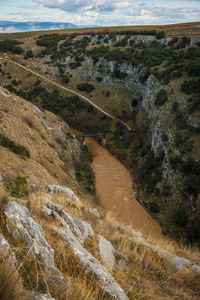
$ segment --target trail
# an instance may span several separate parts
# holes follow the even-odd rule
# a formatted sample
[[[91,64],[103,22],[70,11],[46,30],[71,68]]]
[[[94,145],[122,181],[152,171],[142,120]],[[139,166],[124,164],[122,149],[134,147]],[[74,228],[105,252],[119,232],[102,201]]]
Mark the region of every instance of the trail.
[[[79,96],[79,97],[84,99],[85,100],[93,106],[98,110],[102,112],[104,114],[111,118],[120,122],[129,130],[131,130],[131,128],[124,122],[116,118],[112,115],[108,113],[95,104],[90,100],[86,97],[75,91],[65,87],[51,80],[28,68],[12,60],[5,58],[0,57],[0,59],[7,61],[14,64],[39,77],[45,80],[46,81],[51,83],[67,91]]]

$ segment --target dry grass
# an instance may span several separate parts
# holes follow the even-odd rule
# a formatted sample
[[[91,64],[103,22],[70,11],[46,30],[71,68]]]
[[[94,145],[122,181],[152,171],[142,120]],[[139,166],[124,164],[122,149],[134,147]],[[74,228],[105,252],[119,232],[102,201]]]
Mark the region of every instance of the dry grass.
[[[176,34],[176,36],[183,36],[188,34],[186,34],[189,29],[189,34],[195,37],[196,35],[198,38],[198,27],[200,23],[198,22],[193,22],[189,23],[174,24],[166,25],[147,25],[113,26],[102,27],[84,28],[79,28],[69,29],[55,30],[28,32],[5,34],[4,33],[0,34],[0,38],[5,39],[21,39],[33,37],[38,35],[55,33],[59,34],[86,33],[91,32],[89,33],[101,32],[105,34],[113,31],[134,30],[154,30],[154,29],[158,31],[162,30],[166,31],[169,36],[172,35]]]
[[[23,291],[22,290],[23,286],[21,278],[16,268],[9,259],[8,260],[6,255],[2,250],[0,253],[0,299],[3,300],[20,300],[23,298],[22,295]]]
[[[25,288],[39,292],[50,292],[52,296],[59,300],[67,300],[86,299],[90,300],[103,299],[109,299],[101,291],[96,280],[90,274],[86,274],[73,252],[64,245],[62,241],[52,228],[52,226],[60,227],[61,223],[53,218],[45,216],[41,211],[41,206],[44,200],[48,199],[58,204],[69,213],[77,216],[91,224],[96,234],[100,234],[109,240],[113,245],[117,253],[116,258],[116,264],[112,274],[116,281],[122,288],[130,299],[199,299],[200,291],[200,276],[190,269],[184,273],[176,272],[170,263],[144,246],[133,242],[127,236],[127,231],[117,229],[118,219],[111,213],[106,213],[102,208],[98,208],[99,216],[91,212],[91,208],[93,200],[92,196],[87,196],[87,199],[81,199],[83,206],[69,201],[62,195],[38,193],[29,197],[28,206],[31,213],[40,224],[48,242],[55,250],[55,265],[68,281],[71,288],[68,290],[67,295],[58,294],[53,288],[47,285],[41,268],[34,259],[30,258],[27,252],[24,241],[17,244],[14,249],[21,266],[19,271],[24,281]],[[169,251],[178,255],[186,257],[194,262],[199,261],[199,250],[191,247],[179,246],[170,240],[168,244],[159,243],[159,241],[151,238],[150,242]],[[84,247],[103,263],[100,258],[98,250],[98,238],[95,237],[89,241],[85,241]]]
[[[116,229],[116,224],[120,223],[112,213],[107,213],[100,209],[100,217],[95,217],[90,211],[91,205],[90,201],[83,201],[83,206],[65,202],[64,197],[60,195],[52,195],[53,201],[61,205],[69,213],[73,214],[90,223],[97,234],[101,234],[106,238],[111,241],[117,253],[117,262],[112,274],[115,279],[124,290],[130,299],[198,299],[200,277],[194,271],[190,270],[184,273],[176,272],[173,268],[167,261],[144,246],[135,243],[127,238],[127,234],[122,230],[120,231]],[[47,219],[43,216],[37,214],[36,216],[44,229],[47,240],[53,247],[56,242],[55,257],[56,265],[68,280],[73,288],[68,295],[68,299],[102,299],[103,297],[95,280],[93,280],[84,273],[72,251],[66,248],[60,240],[58,243],[58,235],[51,229],[53,225],[58,227],[59,223],[53,219]],[[178,255],[186,257],[194,262],[198,262],[199,253],[198,249],[182,246],[180,247],[170,240],[168,244],[159,243],[159,240],[151,239],[152,243]],[[86,249],[92,253],[96,258],[100,260],[97,245],[99,241],[95,238],[85,243]],[[41,198],[46,197],[41,194]]]

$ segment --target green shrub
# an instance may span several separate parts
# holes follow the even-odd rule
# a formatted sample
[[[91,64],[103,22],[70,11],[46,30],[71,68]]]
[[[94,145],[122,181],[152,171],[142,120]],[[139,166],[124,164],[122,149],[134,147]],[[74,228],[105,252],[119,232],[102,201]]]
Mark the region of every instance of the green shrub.
[[[70,80],[68,76],[66,75],[65,74],[62,78],[64,83],[66,84],[69,83]]]
[[[162,89],[161,88],[157,94],[155,102],[155,105],[158,107],[163,106],[165,103],[166,102],[168,101],[168,98],[166,90]]]
[[[16,45],[21,44],[21,43],[16,40],[11,40],[7,39],[0,42],[0,52],[6,52],[10,51],[15,54],[20,54],[24,52],[22,48]]]
[[[149,207],[150,211],[156,213],[158,213],[160,210],[160,206],[156,201],[152,201],[151,203],[150,201]]]
[[[161,31],[156,34],[156,38],[159,39],[165,38],[165,32],[163,31]]]
[[[184,184],[184,191],[189,194],[192,195],[194,195],[196,197],[200,192],[200,179],[199,175],[193,174],[189,174],[189,175],[185,177]]]
[[[15,179],[12,181],[5,184],[6,187],[9,192],[10,192],[11,196],[17,197],[20,198],[25,198],[29,195],[29,191],[27,190],[28,184],[27,178],[28,177],[24,176],[17,175]]]
[[[184,208],[179,208],[175,210],[173,214],[172,219],[175,224],[179,226],[185,226],[188,222],[188,217]]]
[[[162,187],[162,193],[164,197],[168,197],[170,194],[170,190],[171,188],[169,184],[165,183],[164,183]]]
[[[19,155],[20,155],[30,158],[30,154],[27,148],[19,144],[17,144],[13,141],[11,140],[7,137],[2,134],[0,134],[0,146],[2,146],[9,149],[10,150],[15,153]]]
[[[163,131],[162,136],[162,141],[164,142],[168,142],[168,136],[165,131],[164,133]]]
[[[200,93],[200,79],[196,80],[192,79],[190,80],[184,80],[184,81],[181,85],[181,89],[184,93],[189,94],[191,94]]]
[[[88,93],[90,93],[95,89],[94,85],[87,83],[81,83],[83,84],[78,84],[77,87],[78,90],[85,91]]]
[[[200,239],[200,220],[199,216],[196,216],[190,220],[188,224],[187,233],[189,243],[190,242],[195,242],[199,243]]]
[[[172,110],[174,112],[178,110],[179,103],[178,105],[178,103],[176,100],[174,103],[173,101]]]
[[[2,195],[4,196],[0,197],[0,210],[3,209],[8,202],[8,197],[6,195]]]
[[[33,50],[28,50],[26,54],[26,57],[29,58],[33,58],[34,56],[33,52],[31,51]]]

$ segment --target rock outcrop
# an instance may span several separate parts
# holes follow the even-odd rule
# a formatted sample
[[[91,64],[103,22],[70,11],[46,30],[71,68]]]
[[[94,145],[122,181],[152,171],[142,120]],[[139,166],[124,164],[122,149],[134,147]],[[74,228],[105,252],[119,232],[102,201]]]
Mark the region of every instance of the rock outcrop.
[[[16,258],[15,254],[11,249],[10,245],[9,244],[5,238],[1,233],[0,236],[0,246],[1,258],[2,256],[3,255],[5,259],[11,263],[11,264],[17,268],[18,264],[18,262]]]
[[[115,264],[115,260],[116,252],[114,248],[110,242],[102,236],[100,235],[98,235],[99,239],[98,248],[99,246],[99,252],[102,259],[106,264],[108,267],[108,269],[113,270]]]
[[[47,242],[40,226],[29,213],[27,208],[13,201],[7,204],[5,208],[4,213],[7,219],[7,229],[12,235],[15,241],[23,240],[25,242],[30,256],[34,258],[40,264],[43,269],[47,282],[55,288],[63,292],[69,288],[68,284],[66,280],[54,265],[54,250]]]
[[[66,251],[70,249],[78,260],[80,265],[85,271],[85,272],[91,276],[94,276],[97,280],[101,289],[110,297],[113,299],[120,299],[127,300],[128,298],[123,291],[120,286],[116,283],[114,279],[105,267],[93,256],[83,247],[83,241],[88,238],[94,235],[94,233],[90,225],[82,220],[68,214],[60,208],[60,206],[50,201],[44,202],[43,211],[45,213],[49,216],[53,216],[62,223],[62,228],[60,228],[53,226],[54,231],[58,233],[58,235],[62,237],[64,243],[67,247]],[[115,251],[111,244],[107,240],[100,236],[100,246],[99,246],[101,258],[112,268],[114,264],[114,255]],[[80,232],[83,234],[81,239]]]
[[[59,193],[57,194],[65,195],[67,199],[72,200],[70,201],[74,201],[79,204],[82,202],[79,199],[71,189],[65,187],[65,188],[61,186],[55,185],[47,185],[46,190],[51,193]]]
[[[100,264],[98,260],[93,257],[80,243],[76,238],[73,238],[65,232],[65,230],[58,228],[54,227],[55,232],[57,232],[63,238],[63,242],[73,251],[75,256],[78,260],[83,269],[90,275],[95,277],[99,283],[100,287],[107,295],[113,299],[119,299],[128,300],[128,298],[123,291],[120,286],[116,283],[114,279],[104,266]]]

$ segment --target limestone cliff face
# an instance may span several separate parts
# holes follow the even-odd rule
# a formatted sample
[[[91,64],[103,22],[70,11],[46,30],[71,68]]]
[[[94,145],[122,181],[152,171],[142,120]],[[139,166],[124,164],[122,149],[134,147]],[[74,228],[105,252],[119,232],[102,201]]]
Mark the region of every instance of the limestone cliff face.
[[[16,95],[7,93],[6,95],[1,92],[0,95],[0,124],[1,122],[0,133],[16,143],[24,146],[30,151],[30,158],[25,158],[10,151],[6,148],[0,146],[0,168],[1,180],[9,179],[18,173],[22,173],[28,176],[30,183],[37,184],[45,184],[62,182],[63,184],[67,183],[71,186],[77,186],[73,164],[74,158],[79,156],[80,151],[78,142],[70,130],[67,124],[53,114],[49,112],[40,109],[31,103],[24,100]]]

